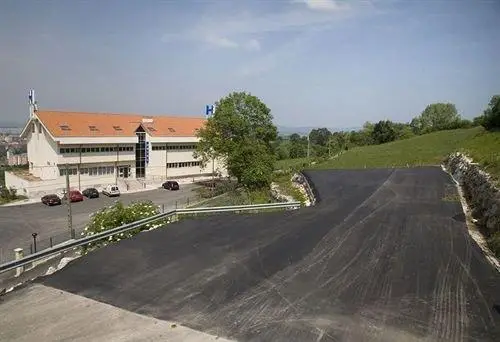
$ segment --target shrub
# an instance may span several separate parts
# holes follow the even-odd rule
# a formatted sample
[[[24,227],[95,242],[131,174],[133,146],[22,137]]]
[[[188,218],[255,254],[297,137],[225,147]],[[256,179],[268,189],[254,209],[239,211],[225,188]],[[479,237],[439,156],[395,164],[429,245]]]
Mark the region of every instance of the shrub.
[[[9,201],[18,199],[19,197],[17,194],[17,189],[13,188],[10,188],[2,187],[0,191],[0,198],[5,201]]]
[[[496,232],[492,234],[487,240],[489,247],[496,256],[500,256],[500,232]]]
[[[111,206],[102,209],[92,215],[90,221],[85,228],[81,235],[85,237],[92,236],[99,233],[130,223],[159,214],[161,210],[152,201],[138,202],[134,202],[128,206],[125,206],[119,201]],[[169,223],[169,218],[158,220],[144,225],[135,229],[123,233],[117,234],[106,239],[82,247],[83,255],[95,249],[133,236],[144,230],[154,229]]]
[[[201,183],[201,182],[197,184],[202,185],[197,191],[201,198],[211,198],[235,190],[237,187],[237,183],[232,181],[220,180],[214,180],[213,182],[209,181]]]

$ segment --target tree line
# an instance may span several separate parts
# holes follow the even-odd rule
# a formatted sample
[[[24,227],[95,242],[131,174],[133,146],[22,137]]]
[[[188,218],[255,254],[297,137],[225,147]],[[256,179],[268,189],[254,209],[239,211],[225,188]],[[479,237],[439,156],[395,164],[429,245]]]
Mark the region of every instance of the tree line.
[[[335,155],[344,150],[354,147],[382,144],[398,140],[407,139],[419,135],[445,130],[483,126],[490,131],[500,128],[500,95],[495,95],[491,99],[485,111],[480,115],[471,120],[466,119],[461,117],[453,103],[434,103],[429,105],[417,116],[407,123],[401,123],[388,120],[382,120],[376,123],[366,122],[360,130],[343,131],[333,132],[326,128],[315,128],[306,136],[302,136],[296,133],[286,136],[279,136],[273,144],[275,151],[275,156],[278,160],[302,158],[308,155],[315,157],[326,157]]]
[[[332,132],[326,128],[313,129],[307,136],[292,134],[288,136],[278,136],[278,129],[273,123],[273,117],[270,109],[257,97],[247,92],[233,92],[217,101],[215,112],[197,133],[199,141],[195,155],[204,167],[214,159],[221,160],[231,176],[237,179],[239,184],[252,190],[269,186],[272,180],[275,161],[279,159],[301,158],[309,155],[313,157],[327,157],[356,146],[381,144],[442,130],[468,128],[481,125],[489,130],[500,129],[500,95],[493,96],[487,108],[482,115],[470,120],[461,117],[453,103],[434,103],[429,105],[417,116],[407,123],[400,123],[384,120],[374,123],[366,122],[360,130]]]

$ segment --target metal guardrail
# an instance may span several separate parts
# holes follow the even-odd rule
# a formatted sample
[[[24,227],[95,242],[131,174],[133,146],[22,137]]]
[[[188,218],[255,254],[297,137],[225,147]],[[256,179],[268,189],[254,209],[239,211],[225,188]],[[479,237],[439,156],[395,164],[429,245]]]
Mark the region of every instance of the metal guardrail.
[[[96,242],[117,234],[123,233],[128,231],[156,221],[176,215],[189,214],[214,213],[219,212],[231,212],[270,209],[300,208],[301,202],[286,202],[284,203],[277,203],[250,205],[242,205],[221,207],[191,208],[177,209],[162,213],[128,224],[118,227],[90,236],[74,240],[70,240],[67,242],[29,255],[20,259],[8,262],[0,265],[0,274],[21,267],[28,265],[31,263],[74,248],[83,246],[91,243]]]

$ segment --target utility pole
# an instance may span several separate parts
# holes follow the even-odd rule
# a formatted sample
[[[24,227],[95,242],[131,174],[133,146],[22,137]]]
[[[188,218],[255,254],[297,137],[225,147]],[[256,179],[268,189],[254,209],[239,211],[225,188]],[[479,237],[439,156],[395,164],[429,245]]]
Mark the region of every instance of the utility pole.
[[[68,212],[68,228],[70,232],[71,239],[75,239],[75,232],[73,228],[72,221],[71,198],[70,200],[70,188],[69,169],[68,164],[66,164],[66,196]]]
[[[310,154],[310,132],[307,137],[308,142],[307,149],[307,157],[309,160]]]
[[[212,195],[212,197],[215,190],[215,159],[213,156],[212,163],[212,186],[211,184]]]

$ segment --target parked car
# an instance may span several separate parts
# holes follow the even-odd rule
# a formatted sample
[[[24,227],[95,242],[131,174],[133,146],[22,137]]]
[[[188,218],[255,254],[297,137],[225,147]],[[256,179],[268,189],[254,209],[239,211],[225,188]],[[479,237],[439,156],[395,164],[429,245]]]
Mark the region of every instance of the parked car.
[[[169,190],[179,190],[179,186],[178,182],[174,181],[167,181],[162,184],[162,186],[163,188]]]
[[[60,197],[55,194],[50,194],[46,195],[41,198],[41,202],[46,205],[52,206],[55,205],[59,205],[61,204],[61,200]]]
[[[79,202],[84,200],[83,196],[81,192],[77,190],[70,190],[69,195],[70,202]],[[65,193],[62,198],[62,200],[66,200],[67,198]]]
[[[99,193],[97,189],[93,188],[88,188],[84,190],[83,191],[82,193],[85,197],[90,198],[99,198]]]
[[[101,192],[104,194],[110,197],[115,196],[120,196],[120,191],[118,187],[119,186],[113,185],[109,185]]]

